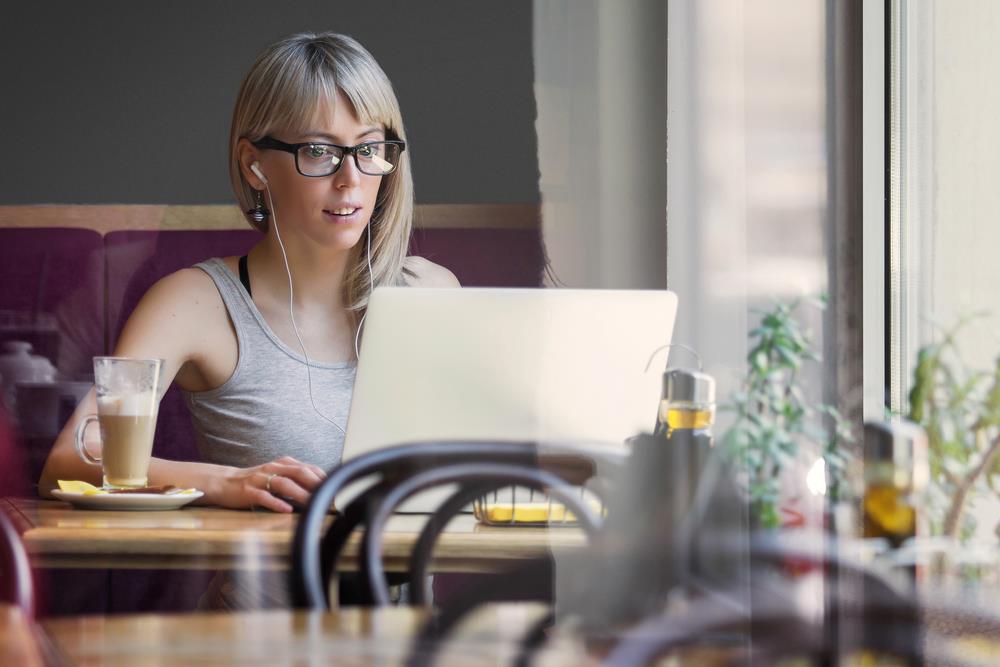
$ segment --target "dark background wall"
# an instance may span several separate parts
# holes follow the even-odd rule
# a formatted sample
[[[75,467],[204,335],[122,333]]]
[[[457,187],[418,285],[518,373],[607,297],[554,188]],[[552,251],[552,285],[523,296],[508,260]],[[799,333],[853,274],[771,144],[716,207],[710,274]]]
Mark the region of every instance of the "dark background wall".
[[[4,2],[0,25],[0,126],[3,132],[0,166],[0,204],[69,203],[211,204],[232,202],[227,173],[227,138],[232,105],[242,77],[264,46],[293,32],[333,30],[353,35],[372,52],[394,83],[409,136],[418,203],[485,203],[536,202],[539,198],[531,36],[532,4],[527,0],[264,1],[258,0],[139,2],[132,0],[73,2]]]

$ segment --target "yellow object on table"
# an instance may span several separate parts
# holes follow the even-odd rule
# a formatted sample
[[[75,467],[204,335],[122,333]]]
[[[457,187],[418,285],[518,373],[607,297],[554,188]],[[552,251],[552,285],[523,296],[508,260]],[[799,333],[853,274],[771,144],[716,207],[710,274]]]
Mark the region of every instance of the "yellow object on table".
[[[98,495],[103,495],[113,493],[121,493],[122,491],[114,491],[98,487],[83,481],[72,481],[58,480],[57,482],[60,490],[65,493],[80,494],[87,496]],[[179,495],[192,494],[196,492],[195,488],[183,489],[169,486],[167,487],[149,487],[145,489],[137,489],[131,492],[141,492],[158,493],[157,489],[168,488],[169,490],[162,492],[166,495]]]
[[[60,490],[66,493],[71,493],[87,495],[94,495],[107,494],[108,491],[83,481],[70,481],[58,480],[58,485]]]
[[[478,519],[487,523],[544,523],[570,521],[575,521],[575,516],[562,505],[557,503],[500,503],[486,503],[475,513]]]
[[[494,502],[486,500],[481,500],[473,504],[474,516],[481,522],[486,524],[509,525],[517,524],[552,525],[578,525],[575,515],[561,503],[544,501],[540,502]],[[593,499],[587,499],[586,503],[595,514],[602,516],[606,514],[606,509],[603,504]]]

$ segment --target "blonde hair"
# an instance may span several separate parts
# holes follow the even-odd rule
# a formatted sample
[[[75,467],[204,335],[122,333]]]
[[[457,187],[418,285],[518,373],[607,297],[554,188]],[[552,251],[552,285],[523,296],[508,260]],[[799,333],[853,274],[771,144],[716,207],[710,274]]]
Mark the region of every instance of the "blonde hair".
[[[237,147],[241,137],[254,142],[274,132],[306,132],[321,109],[332,109],[338,89],[344,94],[362,123],[383,125],[387,139],[406,140],[398,102],[389,79],[370,53],[350,36],[326,32],[296,34],[271,45],[258,58],[242,82],[232,117],[229,147],[230,179],[240,208],[244,211],[255,205],[257,192],[243,177]],[[413,214],[413,183],[407,149],[403,152],[396,170],[382,180],[366,233],[370,234],[372,278],[376,285],[402,285]],[[367,306],[370,289],[365,247],[368,239],[362,238],[353,250],[344,282],[343,298],[349,309],[358,313]],[[267,231],[267,222],[255,223],[248,218],[248,223],[261,231]]]

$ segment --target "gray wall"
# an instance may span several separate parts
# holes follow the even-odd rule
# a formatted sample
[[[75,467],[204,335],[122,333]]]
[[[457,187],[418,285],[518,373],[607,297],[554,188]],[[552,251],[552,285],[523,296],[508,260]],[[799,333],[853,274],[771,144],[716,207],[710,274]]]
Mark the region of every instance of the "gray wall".
[[[45,1],[5,5],[0,23],[0,125],[4,134],[0,172],[0,204],[79,203],[207,204],[232,202],[227,173],[227,135],[232,106],[241,78],[263,46],[294,32],[332,30],[355,36],[375,55],[395,85],[408,133],[419,203],[537,202],[539,198],[532,58],[532,3],[526,0],[400,0],[389,2],[265,1],[65,2]]]

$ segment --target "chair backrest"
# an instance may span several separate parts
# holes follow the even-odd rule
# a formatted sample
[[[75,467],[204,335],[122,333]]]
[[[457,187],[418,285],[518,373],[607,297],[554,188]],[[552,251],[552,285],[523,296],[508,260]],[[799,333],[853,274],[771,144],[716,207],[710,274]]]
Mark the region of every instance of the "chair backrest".
[[[621,459],[621,452],[602,448],[579,449],[566,445],[540,445],[536,443],[498,441],[475,442],[429,442],[405,444],[374,451],[344,462],[332,470],[324,481],[314,492],[297,525],[292,547],[291,594],[293,605],[304,608],[319,609],[328,608],[327,585],[329,576],[335,569],[340,549],[353,529],[368,517],[366,505],[381,503],[383,494],[388,493],[394,486],[423,472],[459,464],[504,464],[534,470],[543,470],[555,476],[555,480],[579,479],[581,467],[573,458],[574,453],[582,460],[589,459],[605,467],[617,466]],[[337,494],[349,484],[373,475],[378,479],[334,521],[325,537],[322,532],[324,519]],[[594,469],[592,464],[583,468]]]
[[[981,664],[977,657],[963,651],[960,646],[992,645],[1000,634],[1000,618],[995,609],[967,603],[948,595],[937,597],[930,588],[920,592],[904,589],[884,578],[887,574],[862,563],[837,555],[841,550],[829,535],[827,544],[799,537],[759,534],[752,540],[751,555],[757,571],[763,566],[772,570],[754,579],[750,613],[719,604],[718,598],[706,596],[686,606],[684,614],[652,617],[620,634],[617,645],[606,657],[606,664],[633,666],[656,664],[673,649],[709,638],[726,637],[736,631],[749,640],[745,647],[753,649],[750,664],[779,664],[790,658],[811,660],[808,664],[841,664],[841,658],[869,652],[892,664]],[[801,600],[801,587],[812,584],[792,576],[778,577],[783,567],[773,567],[791,561],[818,565],[824,579],[826,612],[818,618]]]
[[[981,637],[1000,634],[1000,618],[987,616],[974,610],[941,608],[921,602],[915,595],[899,592],[867,566],[838,557],[836,544],[796,537],[787,540],[759,534],[751,541],[750,554],[755,567],[750,607],[742,608],[731,603],[737,596],[691,594],[679,613],[666,614],[664,610],[639,618],[608,619],[606,615],[598,614],[605,622],[595,624],[586,622],[593,606],[602,604],[602,588],[592,586],[596,576],[610,564],[621,565],[624,555],[642,547],[618,541],[609,532],[602,532],[597,542],[585,553],[565,555],[561,568],[582,573],[575,585],[586,589],[560,598],[560,617],[585,637],[592,632],[610,650],[603,664],[636,666],[654,664],[675,649],[686,645],[721,646],[729,653],[753,647],[754,664],[774,664],[787,657],[808,657],[820,661],[816,664],[838,664],[837,655],[848,655],[863,649],[901,657],[913,664],[922,664],[921,659],[940,657],[924,654],[927,633],[934,628],[966,629]],[[419,630],[408,664],[414,667],[431,664],[452,631],[480,607],[499,599],[511,588],[527,590],[543,576],[549,564],[541,559],[527,562],[481,586],[466,590],[459,598],[447,604]],[[801,605],[800,579],[786,577],[785,565],[791,560],[816,565],[824,575],[836,570],[839,584],[826,586],[829,605],[840,629],[835,634]],[[517,664],[530,664],[530,655],[545,642],[537,626],[524,638]],[[642,560],[669,562],[675,555],[647,544]],[[742,541],[724,538],[714,543],[721,552],[737,555],[743,553]]]
[[[412,549],[408,566],[411,604],[416,607],[428,604],[432,597],[429,577],[427,575],[434,549],[438,539],[450,521],[470,504],[482,499],[502,486],[506,487],[510,479],[498,480],[488,480],[478,483],[468,480],[438,507],[437,511],[427,519]],[[560,475],[561,479],[572,485],[579,486],[592,479],[564,474],[569,471],[564,468]],[[600,498],[602,506],[606,506],[607,499],[606,490],[600,485],[591,483],[591,491]],[[374,546],[369,544],[369,539],[366,534],[365,545],[365,553],[377,553]],[[596,473],[596,466],[592,466],[591,476]],[[545,587],[536,587],[531,590],[545,590]],[[512,520],[515,513],[511,512]],[[516,598],[523,599],[523,595]]]
[[[393,486],[374,508],[370,508],[370,518],[362,539],[361,570],[375,604],[386,605],[390,602],[382,564],[382,537],[385,526],[393,511],[412,495],[436,486],[458,483],[462,493],[471,490],[488,493],[496,489],[514,485],[532,488],[546,493],[565,506],[576,518],[585,531],[594,538],[602,521],[573,490],[569,483],[559,476],[548,471],[527,466],[478,461],[449,465],[416,473]],[[459,510],[452,502],[447,509],[453,514]],[[418,567],[426,568],[427,553]]]
[[[21,608],[27,617],[32,617],[34,613],[35,597],[31,569],[27,554],[21,541],[19,533],[6,513],[0,510],[0,602],[14,604]]]

